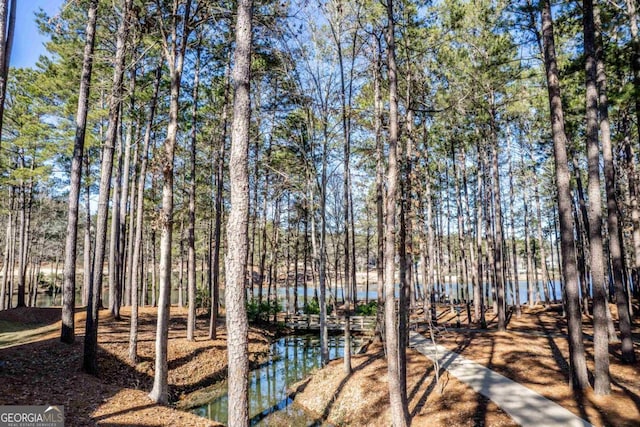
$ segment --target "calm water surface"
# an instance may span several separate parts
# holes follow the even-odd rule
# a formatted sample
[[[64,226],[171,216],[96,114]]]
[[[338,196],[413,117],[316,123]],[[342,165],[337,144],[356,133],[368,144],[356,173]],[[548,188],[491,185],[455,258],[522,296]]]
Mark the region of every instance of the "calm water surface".
[[[296,382],[302,379],[315,369],[320,368],[320,346],[319,337],[315,335],[302,335],[285,337],[278,340],[272,345],[269,361],[259,368],[251,371],[249,381],[249,411],[251,419],[251,425],[281,425],[298,426],[321,425],[318,421],[309,416],[301,409],[294,405],[287,389]],[[228,397],[226,393],[206,404],[193,410],[197,415],[227,424],[227,413]],[[343,356],[343,336],[329,336],[329,353],[332,360]]]

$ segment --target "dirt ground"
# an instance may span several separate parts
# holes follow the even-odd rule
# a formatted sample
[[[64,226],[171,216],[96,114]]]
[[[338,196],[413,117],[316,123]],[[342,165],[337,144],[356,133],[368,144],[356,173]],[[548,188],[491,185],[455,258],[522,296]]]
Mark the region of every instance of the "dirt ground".
[[[590,391],[575,394],[568,385],[568,348],[565,322],[561,317],[560,308],[556,307],[525,309],[521,318],[512,317],[507,332],[497,333],[494,316],[488,316],[489,330],[477,331],[467,327],[465,315],[461,316],[462,328],[456,329],[456,315],[445,309],[439,310],[436,337],[437,342],[526,386],[561,405],[596,426],[640,426],[640,363],[625,365],[620,362],[620,344],[611,344],[611,364],[612,392],[610,396],[596,396]],[[347,377],[344,373],[342,361],[335,361],[309,378],[296,385],[296,403],[315,413],[318,420],[326,420],[336,425],[363,426],[389,426],[390,422],[386,368],[382,345],[371,344],[366,353],[352,358],[353,374]],[[432,362],[414,350],[408,350],[407,387],[412,426],[446,427],[457,426],[515,426],[514,421],[493,403],[447,373],[442,374],[436,381]],[[593,372],[593,351],[591,319],[584,316],[585,344],[589,369]],[[428,332],[422,328],[421,332],[428,336]],[[635,338],[640,331],[636,327]],[[615,317],[615,307],[611,307]]]
[[[56,404],[65,406],[66,426],[102,425],[109,426],[215,426],[220,424],[171,407],[153,404],[147,397],[153,383],[156,308],[140,308],[138,363],[135,367],[128,360],[129,325],[130,321],[128,308],[122,308],[122,320],[116,320],[104,311],[100,312],[99,335],[99,376],[95,377],[81,372],[85,312],[76,313],[76,344],[68,345],[59,342],[60,320],[60,308],[22,308],[0,312],[0,405],[19,405]],[[193,343],[186,340],[186,310],[172,307],[169,341],[169,376],[170,400],[176,405],[185,395],[222,379],[226,376],[226,343],[223,324],[218,325],[218,340],[212,341],[207,338],[208,319],[198,319],[196,339]],[[268,353],[271,332],[252,328],[250,335],[250,361],[260,363]]]
[[[64,404],[68,426],[98,425],[113,426],[214,426],[219,424],[176,409],[199,396],[195,392],[225,377],[226,371],[226,348],[223,325],[218,326],[219,340],[211,341],[206,338],[207,319],[199,319],[195,343],[186,341],[186,310],[172,307],[169,352],[171,406],[154,405],[147,397],[153,381],[154,350],[156,311],[152,308],[141,308],[138,364],[134,366],[128,362],[129,311],[125,308],[119,322],[101,311],[99,363],[101,372],[97,378],[80,370],[85,313],[81,312],[76,315],[77,342],[69,346],[59,342],[60,308],[17,309],[0,312],[0,405],[25,404]],[[620,363],[620,344],[611,344],[612,396],[599,397],[590,392],[573,393],[568,385],[568,353],[565,323],[557,307],[525,309],[521,318],[511,317],[507,333],[496,332],[494,316],[488,315],[489,329],[481,331],[468,326],[463,311],[460,329],[454,327],[458,316],[443,308],[438,312],[437,342],[527,386],[563,406],[597,426],[640,426],[640,363],[631,366]],[[335,361],[296,386],[296,402],[315,413],[318,422],[354,426],[389,426],[386,368],[382,346],[372,343],[365,354],[353,357],[353,375],[345,377],[341,361]],[[444,372],[436,382],[432,363],[425,356],[408,349],[407,387],[413,426],[511,426],[515,423],[494,404]],[[251,361],[258,364],[267,354],[272,333],[261,329],[252,329],[250,340]],[[590,318],[584,316],[585,343],[589,368],[593,368]],[[633,336],[640,336],[637,326]]]

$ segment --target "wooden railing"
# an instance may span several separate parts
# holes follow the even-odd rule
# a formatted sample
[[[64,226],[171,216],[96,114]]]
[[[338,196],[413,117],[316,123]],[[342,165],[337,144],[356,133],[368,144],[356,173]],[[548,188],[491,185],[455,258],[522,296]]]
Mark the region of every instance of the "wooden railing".
[[[283,321],[287,327],[298,330],[320,330],[320,316],[316,314],[280,314],[278,320]],[[365,332],[374,331],[376,320],[375,316],[350,316],[350,330],[357,332]],[[346,320],[344,316],[339,316],[329,315],[326,320],[328,330],[344,330]]]

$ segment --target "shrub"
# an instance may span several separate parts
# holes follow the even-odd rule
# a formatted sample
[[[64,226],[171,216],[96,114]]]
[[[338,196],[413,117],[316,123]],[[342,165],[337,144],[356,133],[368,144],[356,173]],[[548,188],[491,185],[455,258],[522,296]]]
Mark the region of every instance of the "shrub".
[[[304,306],[303,310],[304,314],[320,314],[320,309],[318,300],[314,298],[308,303]],[[326,304],[326,315],[330,315],[332,311],[332,306],[328,304]]]
[[[201,286],[196,288],[196,307],[202,309],[210,310],[211,303],[211,299],[209,289],[205,286]]]
[[[375,316],[377,313],[377,301],[371,301],[367,304],[357,306],[356,311],[356,315],[369,316]]]
[[[281,305],[276,301],[268,301],[264,300],[261,302],[256,299],[252,299],[247,302],[247,315],[249,322],[269,322],[269,317],[274,315],[281,311]]]

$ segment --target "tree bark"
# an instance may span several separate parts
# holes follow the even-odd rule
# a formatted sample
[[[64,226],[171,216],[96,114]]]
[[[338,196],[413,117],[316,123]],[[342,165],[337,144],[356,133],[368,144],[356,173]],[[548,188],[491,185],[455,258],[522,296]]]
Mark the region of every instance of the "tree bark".
[[[395,26],[393,0],[387,0],[387,16],[388,22],[386,30],[389,89],[389,137],[387,179],[387,186],[385,242],[385,342],[388,370],[388,383],[390,400],[392,424],[396,427],[408,426],[409,418],[406,389],[402,391],[401,386],[404,382],[400,377],[402,369],[399,365],[400,352],[405,351],[405,346],[399,347],[398,329],[396,313],[395,294],[396,214],[396,206],[398,199],[398,166],[397,147],[399,140],[398,95],[397,68],[395,54]]]
[[[151,135],[157,105],[162,66],[158,66],[156,70],[155,76],[153,96],[151,100],[148,120],[143,141],[142,156],[137,187],[137,200],[135,233],[131,268],[133,271],[131,285],[131,321],[129,345],[129,358],[132,363],[137,363],[137,345],[138,323],[138,294],[139,280],[140,276],[137,272],[140,261],[142,257],[142,246],[144,199],[144,193]],[[143,305],[147,294],[143,291]]]
[[[191,135],[191,147],[190,156],[191,164],[189,190],[189,214],[188,237],[188,281],[187,285],[188,297],[187,340],[192,341],[194,337],[196,325],[196,259],[195,236],[196,214],[196,161],[198,97],[200,65],[201,40],[199,37],[194,69],[193,92],[192,122]]]
[[[171,30],[171,42],[169,46],[164,45],[165,55],[169,66],[170,76],[170,91],[169,114],[166,138],[164,142],[164,154],[161,165],[164,180],[162,190],[162,210],[160,214],[161,233],[160,250],[160,272],[158,310],[155,349],[156,353],[155,361],[154,384],[149,396],[154,402],[164,404],[168,402],[168,366],[167,359],[169,320],[170,315],[172,259],[171,253],[173,225],[173,199],[174,159],[178,128],[179,98],[184,60],[189,30],[191,0],[186,0],[184,12],[181,18],[178,17],[178,2],[174,3],[173,15]]]
[[[130,180],[131,150],[134,139],[134,120],[133,116],[136,110],[135,98],[136,72],[135,66],[130,72],[129,89],[129,111],[131,116],[127,129],[124,144],[124,153],[122,174],[121,178],[119,200],[118,230],[117,234],[118,238],[117,253],[116,252],[118,270],[117,271],[117,287],[122,295],[120,300],[126,307],[131,304],[131,299],[130,280],[125,280],[128,276],[126,270],[128,266],[125,259],[127,230],[126,224],[127,220],[127,215],[133,215],[133,213],[128,211],[127,206],[130,195],[129,192]],[[133,210],[133,203],[129,207],[129,211]]]
[[[381,87],[382,57],[381,39],[375,35],[376,46],[375,53],[374,78],[374,118],[376,153],[376,179],[375,183],[376,193],[376,215],[377,245],[376,268],[377,300],[376,330],[381,340],[384,320],[384,171],[383,148],[382,134],[383,110],[383,103]]]
[[[231,207],[228,220],[227,233],[226,278],[225,297],[227,313],[228,377],[228,424],[240,427],[249,426],[248,397],[248,326],[246,308],[246,259],[248,247],[248,218],[249,202],[248,153],[251,109],[250,100],[250,84],[252,33],[252,0],[239,0],[237,8],[236,35],[236,46],[234,54],[234,67],[232,77],[234,88],[233,118],[231,134],[231,143],[229,169],[230,173]]]
[[[600,27],[601,23],[599,7],[594,4],[594,11],[595,42],[597,67],[597,81],[599,96],[599,108],[600,128],[604,165],[605,185],[607,200],[607,223],[609,239],[609,251],[612,262],[613,277],[618,314],[619,326],[622,342],[621,348],[623,361],[627,363],[634,363],[636,359],[633,345],[631,327],[631,319],[629,311],[629,297],[626,291],[623,274],[624,270],[624,260],[623,247],[620,236],[619,215],[620,211],[616,193],[616,181],[608,109],[607,78],[605,69],[602,36]]]
[[[599,395],[606,395],[610,393],[609,361],[606,307],[607,302],[604,278],[604,261],[602,235],[602,216],[599,168],[598,111],[597,72],[595,53],[595,28],[593,16],[593,0],[583,0],[583,7],[584,41],[586,60],[586,139],[588,164],[589,228],[591,278],[594,302],[593,314],[594,322],[594,335],[595,377],[594,392]]]
[[[83,258],[83,278],[82,301],[82,305],[85,306],[88,304],[88,295],[91,281],[92,271],[92,261],[93,263],[92,253],[91,224],[90,193],[91,189],[90,180],[86,178],[85,185],[85,224],[84,235]],[[89,177],[90,171],[89,155],[87,152],[84,157],[86,176]]]
[[[78,217],[85,135],[89,100],[97,15],[98,0],[90,0],[88,11],[88,20],[86,28],[86,37],[84,50],[76,120],[76,129],[70,179],[67,226],[65,246],[64,277],[63,292],[61,341],[70,344],[75,341],[75,322],[74,318],[75,308],[76,273]]]
[[[491,117],[491,130],[493,143],[491,147],[492,155],[493,189],[495,238],[494,247],[494,266],[496,281],[496,291],[498,319],[498,331],[506,331],[505,283],[504,278],[503,251],[504,241],[501,199],[500,180],[498,153],[498,144],[496,132],[495,111],[492,106]]]
[[[564,126],[564,119],[557,66],[550,0],[545,0],[542,12],[542,32],[545,66],[550,108],[550,116],[554,146],[554,154],[556,166],[556,182],[558,193],[558,207],[560,223],[562,258],[562,266],[566,291],[570,357],[570,380],[573,386],[578,389],[585,389],[589,387],[582,331],[575,252],[570,187],[570,178],[568,169],[566,148],[567,142]]]
[[[118,31],[116,45],[116,56],[114,62],[114,70],[112,91],[109,103],[109,123],[107,128],[106,139],[103,146],[100,185],[96,224],[95,250],[92,281],[89,292],[85,330],[83,368],[87,373],[96,374],[98,370],[97,357],[98,312],[103,278],[103,267],[104,263],[108,213],[108,201],[110,189],[113,161],[113,152],[116,141],[121,103],[122,84],[124,72],[125,54],[129,30],[129,15],[133,0],[125,0],[122,18]]]
[[[15,30],[15,25],[17,10],[16,8],[17,4],[17,0],[10,0],[10,4],[8,8],[7,5],[8,0],[1,0],[0,3],[0,135],[2,134],[3,124],[4,108],[8,78],[9,66]]]

